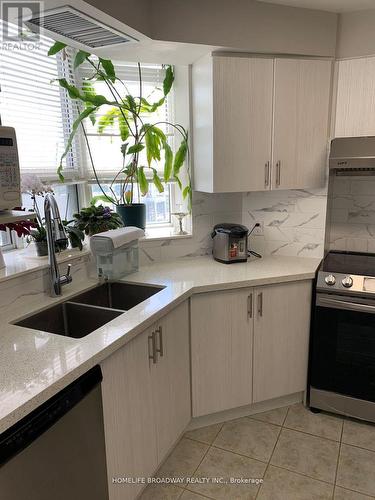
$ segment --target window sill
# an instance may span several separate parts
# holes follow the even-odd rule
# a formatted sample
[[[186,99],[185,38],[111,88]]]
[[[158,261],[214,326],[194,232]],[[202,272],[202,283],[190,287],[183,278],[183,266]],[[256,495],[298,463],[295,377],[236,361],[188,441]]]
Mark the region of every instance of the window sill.
[[[147,228],[146,227],[145,236],[139,240],[142,241],[156,241],[165,240],[184,239],[188,239],[192,238],[192,234],[190,233],[179,235],[181,234],[176,234],[176,231],[174,227],[167,227],[163,226],[165,227]]]
[[[23,249],[16,249],[4,252],[3,255],[5,261],[6,267],[0,270],[0,282],[2,282],[16,277],[22,275],[48,268],[48,257],[38,257],[33,248],[28,247]],[[82,251],[75,249],[68,249],[56,255],[58,264],[68,262],[89,255],[90,251],[87,244],[85,245]]]

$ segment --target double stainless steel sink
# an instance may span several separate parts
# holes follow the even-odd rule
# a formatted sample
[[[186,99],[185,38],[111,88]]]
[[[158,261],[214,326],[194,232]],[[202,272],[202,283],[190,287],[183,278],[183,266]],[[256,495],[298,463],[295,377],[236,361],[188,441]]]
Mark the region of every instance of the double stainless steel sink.
[[[165,287],[153,285],[143,285],[120,282],[106,282],[79,294],[64,302],[48,308],[14,323],[15,325],[74,338],[81,338],[87,335],[162,290]]]

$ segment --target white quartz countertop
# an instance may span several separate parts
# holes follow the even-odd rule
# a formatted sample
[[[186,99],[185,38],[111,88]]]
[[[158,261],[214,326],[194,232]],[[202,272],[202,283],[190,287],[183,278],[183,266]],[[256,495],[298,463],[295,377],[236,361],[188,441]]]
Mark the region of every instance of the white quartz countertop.
[[[59,302],[64,301],[81,291],[95,285],[95,281],[73,284],[64,288],[62,297],[54,299],[44,295],[25,297],[20,291],[20,299],[10,304],[0,305],[0,433],[8,428],[70,383],[147,328],[179,303],[195,293],[308,279],[312,279],[319,264],[319,259],[289,257],[267,257],[260,259],[252,259],[247,263],[239,263],[228,265],[218,263],[209,257],[198,257],[161,263],[141,268],[139,272],[127,276],[124,281],[139,283],[146,283],[166,286],[161,291],[82,339],[76,339],[25,328],[10,324],[15,320]]]

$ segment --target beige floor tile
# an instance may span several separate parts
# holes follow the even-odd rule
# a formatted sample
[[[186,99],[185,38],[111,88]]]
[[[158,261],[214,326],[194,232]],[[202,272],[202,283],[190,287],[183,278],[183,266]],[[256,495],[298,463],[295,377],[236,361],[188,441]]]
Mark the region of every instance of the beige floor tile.
[[[304,474],[313,478],[329,482],[334,482],[337,461],[339,450],[339,443],[318,437],[287,429],[283,429],[280,436],[271,459],[271,464]]]
[[[371,496],[363,495],[357,492],[352,491],[336,486],[334,496],[334,500],[368,500],[372,498]]]
[[[139,500],[176,500],[180,498],[183,490],[173,485],[163,485],[155,484],[147,486]]]
[[[288,407],[281,407],[283,408],[279,408],[264,412],[251,415],[248,417],[265,422],[270,423],[281,426],[284,422]]]
[[[280,427],[270,424],[254,420],[246,417],[225,423],[214,442],[214,445],[224,449],[242,454],[263,461],[268,462],[278,437],[280,431]]]
[[[176,446],[172,452],[158,471],[156,475],[158,477],[184,477],[193,474],[201,461],[208,448],[208,445],[188,439],[183,438]]]
[[[375,451],[375,425],[358,421],[350,420],[345,420],[343,430],[342,442],[356,446],[362,447],[371,450]]]
[[[260,480],[263,476],[267,465],[256,460],[235,454],[227,451],[212,447],[208,452],[194,476],[198,478],[223,478],[224,483],[216,484],[212,481],[198,484],[188,484],[187,489],[196,493],[200,493],[211,498],[229,500],[249,500],[254,499],[259,488],[259,484],[230,484],[230,478],[240,478],[250,480]]]
[[[342,444],[340,454],[337,476],[337,485],[365,494],[371,495],[375,495],[375,452],[370,451],[344,444]]]
[[[256,500],[331,500],[333,491],[333,486],[323,482],[282,469],[276,467],[270,466],[267,471],[262,485]]]
[[[215,424],[192,430],[185,433],[185,437],[199,441],[208,444],[212,444],[224,424],[220,423],[219,424]]]
[[[313,413],[301,404],[297,404],[290,407],[285,421],[284,426],[291,429],[297,430],[318,436],[339,441],[340,440],[343,422],[343,418],[321,413]]]

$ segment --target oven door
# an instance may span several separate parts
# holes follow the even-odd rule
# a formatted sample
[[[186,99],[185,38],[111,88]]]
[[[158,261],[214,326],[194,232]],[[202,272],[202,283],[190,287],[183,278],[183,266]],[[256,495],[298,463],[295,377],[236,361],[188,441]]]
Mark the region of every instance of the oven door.
[[[363,299],[323,294],[317,294],[311,349],[310,384],[314,388],[337,393],[375,402],[375,301]]]

